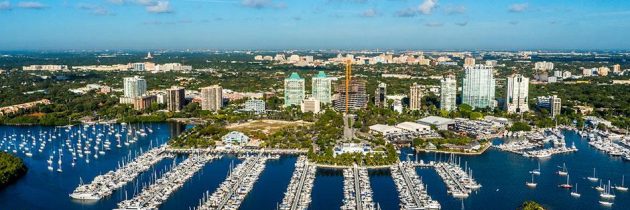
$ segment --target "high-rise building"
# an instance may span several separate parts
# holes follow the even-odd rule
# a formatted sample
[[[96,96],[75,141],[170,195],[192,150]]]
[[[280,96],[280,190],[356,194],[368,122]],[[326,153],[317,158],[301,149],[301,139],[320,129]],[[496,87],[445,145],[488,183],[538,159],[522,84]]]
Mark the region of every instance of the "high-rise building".
[[[444,77],[441,81],[440,98],[440,109],[448,111],[452,111],[456,109],[456,89],[457,91],[456,80],[455,75],[449,75]]]
[[[374,103],[376,107],[378,107],[382,108],[387,106],[387,101],[386,97],[387,91],[387,85],[384,83],[380,82],[375,91],[374,99]]]
[[[599,67],[597,71],[599,76],[607,76],[610,70],[608,67]]]
[[[135,110],[143,110],[149,108],[150,108],[153,103],[157,103],[157,97],[154,95],[151,95],[147,96],[143,96],[134,98],[133,106]]]
[[[299,76],[295,71],[290,76],[284,80],[284,106],[287,107],[293,105],[300,106],[302,101],[305,97],[305,80]]]
[[[465,67],[474,66],[476,62],[476,60],[474,58],[470,57],[466,57],[464,60],[464,64],[463,66]]]
[[[522,76],[524,75],[516,74],[507,78],[505,109],[506,109],[508,113],[523,113],[529,111],[528,102],[528,94],[529,78]]]
[[[132,77],[126,77],[123,79],[124,93],[124,97],[129,98],[134,98],[142,96],[146,93],[147,87],[146,80],[140,77],[136,76]]]
[[[497,60],[487,60],[486,62],[485,60],[485,65],[488,66],[497,66],[498,63]]]
[[[410,86],[409,99],[410,106],[409,107],[410,110],[420,110],[421,108],[421,103],[423,95],[422,86],[417,84],[418,83],[412,83],[414,84]]]
[[[218,85],[212,85],[214,86],[210,86],[202,88],[201,89],[201,96],[202,100],[201,105],[202,110],[217,111],[221,109],[223,104],[223,102],[222,87]]]
[[[302,101],[301,106],[301,110],[303,113],[310,112],[317,114],[318,113],[321,111],[320,104],[321,102],[318,100],[313,98],[309,98]]]
[[[551,109],[551,117],[554,118],[561,113],[561,98],[557,97],[557,95],[552,95],[550,99]]]
[[[537,97],[537,107],[548,109],[552,118],[556,118],[555,117],[560,114],[561,110],[561,97],[560,99],[557,95],[553,95],[551,96],[541,96]]]
[[[184,106],[185,100],[185,89],[182,87],[174,86],[169,89],[167,89],[167,107],[168,111],[174,112],[178,112],[182,110]]]
[[[319,72],[312,80],[312,96],[313,98],[318,100],[322,103],[327,104],[331,103],[331,81],[326,75],[323,71],[319,71]]]
[[[535,65],[534,69],[537,70],[545,71],[549,71],[554,69],[554,64],[552,62],[548,62],[544,61],[542,62],[536,62]]]
[[[348,110],[356,110],[368,107],[367,106],[368,98],[366,91],[366,81],[358,79],[353,79],[349,81],[348,96]],[[333,105],[336,110],[341,112],[345,111],[346,99],[346,94],[345,81],[340,81],[337,86],[335,90],[337,97],[333,102]]]
[[[613,64],[613,73],[617,73],[621,72],[621,66],[619,64],[615,64],[614,66]]]
[[[475,108],[494,108],[495,102],[495,80],[493,76],[493,68],[482,65],[476,65],[472,67],[466,67],[465,72],[465,77],[463,80],[462,103],[467,104]]]

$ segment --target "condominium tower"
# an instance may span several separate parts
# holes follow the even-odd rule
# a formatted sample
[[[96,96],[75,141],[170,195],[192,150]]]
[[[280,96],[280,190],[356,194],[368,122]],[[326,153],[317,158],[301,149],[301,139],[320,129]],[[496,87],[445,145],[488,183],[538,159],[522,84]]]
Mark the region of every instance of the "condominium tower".
[[[505,109],[508,113],[516,113],[520,114],[529,111],[528,104],[528,91],[529,79],[519,74],[514,75],[507,78]]]
[[[374,103],[376,107],[386,107],[387,105],[386,97],[387,91],[387,85],[384,83],[380,82],[378,86],[375,91],[374,99]]]
[[[185,89],[182,87],[174,86],[169,89],[167,89],[167,107],[168,111],[174,112],[178,112],[182,110],[184,106],[185,100]]]
[[[452,111],[456,109],[456,92],[457,88],[456,83],[456,79],[455,75],[449,75],[444,77],[441,81],[440,98],[440,109],[448,111]]]
[[[495,80],[493,76],[493,68],[478,64],[474,66],[465,68],[465,77],[463,80],[462,103],[467,104],[475,108],[494,108],[495,98]]]
[[[284,106],[287,107],[293,105],[300,106],[305,97],[305,80],[299,76],[295,71],[290,76],[284,80]]]
[[[136,76],[132,77],[125,77],[123,87],[124,85],[124,97],[129,98],[134,98],[142,96],[146,93],[147,87],[146,80],[140,77]]]
[[[421,86],[416,83],[412,83],[414,84],[410,86],[409,99],[410,106],[409,107],[410,110],[420,110],[421,108],[421,103],[423,94],[422,91],[422,86]]]
[[[312,82],[312,95],[313,99],[317,99],[321,103],[327,104],[331,103],[331,81],[322,70],[317,75],[313,77]]]
[[[222,87],[218,85],[212,85],[214,86],[210,86],[202,88],[201,89],[201,96],[202,100],[201,105],[202,110],[217,111],[221,109],[223,104],[222,89]]]

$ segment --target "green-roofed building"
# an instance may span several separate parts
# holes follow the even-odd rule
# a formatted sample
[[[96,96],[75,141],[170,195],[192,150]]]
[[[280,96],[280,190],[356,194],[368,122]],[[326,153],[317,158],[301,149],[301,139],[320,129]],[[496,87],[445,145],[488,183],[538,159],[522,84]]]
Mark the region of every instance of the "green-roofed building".
[[[299,76],[295,71],[289,77],[284,80],[284,103],[285,101],[284,107],[293,105],[300,106],[302,101],[305,97],[305,80]]]
[[[313,98],[318,100],[322,103],[327,104],[331,103],[331,81],[323,71],[319,71],[319,73],[313,77],[312,82],[312,96]]]

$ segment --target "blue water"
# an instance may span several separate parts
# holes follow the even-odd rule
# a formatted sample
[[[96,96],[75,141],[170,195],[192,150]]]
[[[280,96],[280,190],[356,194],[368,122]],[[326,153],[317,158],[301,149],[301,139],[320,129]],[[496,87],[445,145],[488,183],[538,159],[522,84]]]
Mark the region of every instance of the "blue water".
[[[593,188],[596,184],[584,179],[592,174],[593,167],[597,168],[598,176],[606,182],[610,179],[614,185],[619,183],[623,173],[630,178],[630,162],[613,158],[588,146],[587,142],[572,132],[564,132],[569,145],[574,142],[580,151],[571,154],[557,155],[541,162],[542,175],[537,178],[538,186],[533,190],[524,185],[531,178],[528,172],[537,167],[538,160],[492,149],[479,156],[461,156],[462,165],[465,161],[473,171],[473,176],[484,186],[468,198],[462,201],[447,194],[445,184],[432,168],[417,168],[417,172],[428,187],[429,194],[441,204],[444,209],[470,209],[514,209],[527,200],[534,200],[551,209],[630,209],[630,193],[615,192],[614,205],[610,208],[603,207],[598,204],[599,194]],[[79,183],[79,178],[83,178],[84,182],[89,182],[97,175],[115,168],[124,155],[134,154],[141,149],[146,150],[150,144],[155,145],[166,141],[176,132],[181,132],[182,126],[168,124],[144,124],[135,126],[152,128],[154,132],[140,138],[137,143],[119,149],[114,147],[103,156],[96,160],[92,158],[89,164],[79,160],[74,168],[70,166],[71,156],[66,154],[63,158],[63,174],[46,170],[49,148],[40,155],[35,148],[33,158],[28,158],[22,153],[17,154],[24,159],[29,168],[27,175],[16,182],[0,191],[0,209],[112,209],[126,197],[130,198],[146,184],[159,177],[171,167],[174,162],[182,161],[185,157],[181,156],[171,159],[165,159],[111,196],[95,203],[82,203],[71,200],[68,195]],[[270,160],[250,193],[242,203],[241,209],[275,209],[277,204],[281,202],[293,172],[296,156],[286,156],[278,160]],[[207,192],[212,193],[225,178],[231,163],[237,164],[241,162],[233,156],[225,156],[207,164],[178,191],[173,194],[160,208],[169,210],[187,209],[197,206],[200,198]],[[337,209],[341,206],[343,197],[343,178],[340,170],[318,169],[312,194],[310,209]],[[395,186],[388,170],[369,170],[371,184],[374,194],[374,200],[384,209],[398,209],[399,202]],[[583,195],[578,199],[571,197],[568,190],[556,187],[567,179],[554,174],[563,163],[567,165],[571,178],[571,184],[578,183],[578,191]],[[55,127],[30,127],[0,126],[0,136],[54,131]],[[427,161],[436,160],[445,160],[449,156],[430,153],[420,153],[417,158]],[[406,154],[412,154],[409,158],[416,159],[415,154],[409,149],[403,149],[401,158],[406,159]],[[63,134],[57,140],[66,139]],[[50,146],[61,144],[51,142]]]

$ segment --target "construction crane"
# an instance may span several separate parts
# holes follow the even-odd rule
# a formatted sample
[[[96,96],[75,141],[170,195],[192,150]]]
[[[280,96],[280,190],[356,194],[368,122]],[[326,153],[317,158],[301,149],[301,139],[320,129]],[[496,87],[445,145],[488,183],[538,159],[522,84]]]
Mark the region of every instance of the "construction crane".
[[[351,79],[352,69],[351,64],[352,66],[352,62],[349,58],[347,61],[346,59],[345,73],[346,71],[345,86],[345,114],[348,114],[349,110],[349,91]]]

